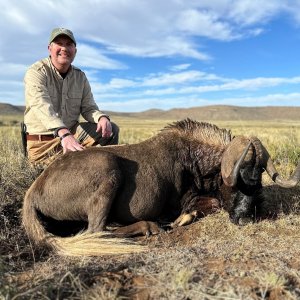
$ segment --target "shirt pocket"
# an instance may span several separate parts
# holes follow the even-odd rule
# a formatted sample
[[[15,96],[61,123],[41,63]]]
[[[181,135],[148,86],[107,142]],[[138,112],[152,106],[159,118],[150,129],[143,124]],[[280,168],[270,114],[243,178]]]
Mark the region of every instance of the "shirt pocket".
[[[74,121],[78,119],[80,115],[81,111],[82,92],[78,91],[69,91],[67,95],[66,102],[66,106],[67,114],[70,119]]]
[[[49,97],[50,97],[53,108],[56,113],[59,113],[60,107],[60,101],[58,97],[57,90],[53,87],[49,87],[48,89]]]

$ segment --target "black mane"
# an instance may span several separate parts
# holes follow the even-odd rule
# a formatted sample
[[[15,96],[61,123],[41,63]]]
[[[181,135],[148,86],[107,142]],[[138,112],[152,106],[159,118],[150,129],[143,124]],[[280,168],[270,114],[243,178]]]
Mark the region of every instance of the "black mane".
[[[216,125],[205,122],[200,122],[186,118],[186,119],[172,123],[163,128],[162,131],[163,132],[170,130],[176,130],[185,134],[189,134],[192,136],[209,144],[220,144],[225,146],[232,140],[231,131],[226,129],[220,128]]]

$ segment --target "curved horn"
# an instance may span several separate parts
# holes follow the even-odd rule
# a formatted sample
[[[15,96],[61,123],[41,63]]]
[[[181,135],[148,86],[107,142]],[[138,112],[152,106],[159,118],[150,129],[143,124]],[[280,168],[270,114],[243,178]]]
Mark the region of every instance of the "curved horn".
[[[298,164],[294,172],[290,177],[289,179],[285,179],[281,177],[281,176],[276,169],[267,150],[263,147],[264,154],[265,158],[265,163],[264,167],[266,171],[273,181],[280,186],[285,188],[289,188],[294,187],[299,183],[300,179],[300,161]]]
[[[244,149],[242,153],[239,157],[234,163],[233,167],[228,167],[228,162],[227,164],[226,160],[229,160],[232,162],[236,154],[230,153],[234,149],[231,149],[233,146],[226,150],[228,154],[223,156],[221,167],[222,176],[224,183],[228,186],[233,187],[236,185],[239,172],[243,162],[244,161],[249,149],[251,145],[250,141],[247,146]],[[229,169],[231,169],[230,173],[228,176],[227,174]],[[230,160],[229,158],[227,156],[231,156]],[[234,146],[237,147],[237,145]]]

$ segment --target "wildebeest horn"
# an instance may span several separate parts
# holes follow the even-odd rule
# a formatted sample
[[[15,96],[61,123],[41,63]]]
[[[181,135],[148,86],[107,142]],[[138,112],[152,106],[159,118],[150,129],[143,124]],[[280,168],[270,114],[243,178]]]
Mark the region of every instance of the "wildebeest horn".
[[[285,188],[289,188],[294,187],[299,183],[300,179],[300,161],[298,164],[294,172],[290,177],[289,179],[285,179],[281,177],[281,176],[276,169],[267,150],[262,146],[263,147],[264,161],[264,166],[265,170],[274,182],[280,186]]]
[[[253,155],[253,150],[249,151],[252,143],[246,138],[241,136],[234,139],[229,145],[224,154],[222,158],[221,167],[221,171],[223,180],[226,185],[232,187],[236,185],[239,172],[243,162],[251,160]],[[246,158],[247,155],[247,160]]]

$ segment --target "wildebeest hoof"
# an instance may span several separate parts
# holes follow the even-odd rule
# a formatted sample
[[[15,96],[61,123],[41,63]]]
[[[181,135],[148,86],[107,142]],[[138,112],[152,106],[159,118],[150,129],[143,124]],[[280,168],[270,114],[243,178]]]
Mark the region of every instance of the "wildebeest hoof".
[[[191,224],[198,215],[197,211],[196,210],[189,213],[184,213],[179,216],[170,226],[173,228],[186,225]]]
[[[141,235],[148,237],[151,235],[155,235],[160,233],[163,231],[156,223],[148,221],[140,221],[138,222],[127,226],[121,227],[119,228],[114,231],[114,234],[119,237],[131,237]]]

